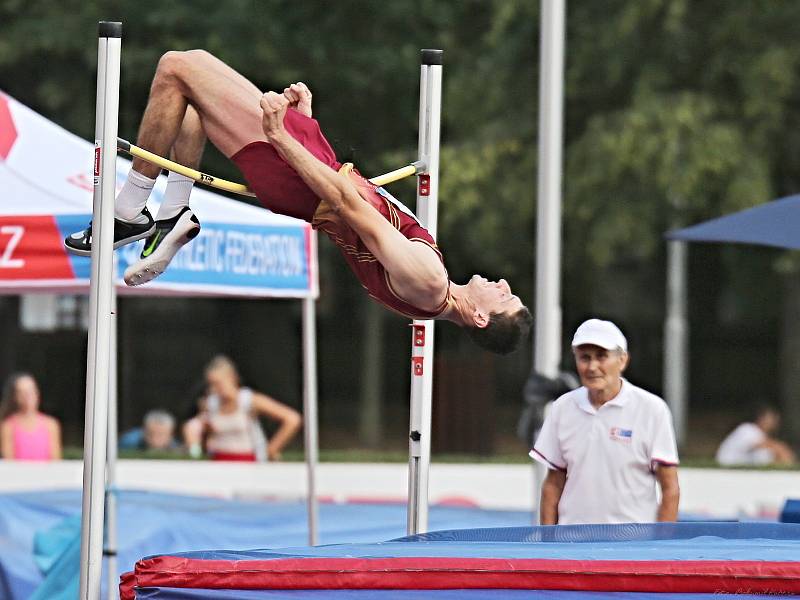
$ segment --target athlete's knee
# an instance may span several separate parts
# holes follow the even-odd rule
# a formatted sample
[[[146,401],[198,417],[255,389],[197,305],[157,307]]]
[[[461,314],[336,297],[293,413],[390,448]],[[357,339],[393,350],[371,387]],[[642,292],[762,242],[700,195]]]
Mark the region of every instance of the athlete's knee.
[[[169,51],[162,55],[158,62],[154,79],[154,85],[171,80],[175,78],[179,78],[183,68],[183,64],[182,52],[178,51]]]
[[[207,51],[203,49],[193,49],[182,52],[186,58],[194,62],[200,62],[207,61],[213,57],[213,55]]]
[[[180,78],[185,77],[190,71],[198,69],[208,64],[211,59],[213,59],[213,55],[202,49],[196,49],[184,51],[169,51],[162,55],[158,63],[157,74],[164,76],[174,76]]]

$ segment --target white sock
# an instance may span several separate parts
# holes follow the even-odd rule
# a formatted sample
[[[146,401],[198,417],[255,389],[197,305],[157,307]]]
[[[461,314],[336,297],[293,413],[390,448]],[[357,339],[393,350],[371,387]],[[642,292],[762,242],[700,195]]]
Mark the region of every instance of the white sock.
[[[195,181],[178,173],[170,172],[163,200],[159,208],[156,219],[163,220],[171,218],[180,213],[183,208],[189,206],[189,198],[194,182]]]
[[[115,216],[122,220],[133,223],[145,222],[148,220],[141,213],[145,206],[155,183],[155,179],[151,179],[132,169],[130,169],[127,179],[116,199],[115,208]]]

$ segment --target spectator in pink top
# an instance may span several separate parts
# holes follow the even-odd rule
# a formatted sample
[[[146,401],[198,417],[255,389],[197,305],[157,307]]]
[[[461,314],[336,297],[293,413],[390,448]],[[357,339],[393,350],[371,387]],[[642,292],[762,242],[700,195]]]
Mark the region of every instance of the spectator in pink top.
[[[60,460],[62,454],[60,425],[56,419],[39,411],[40,393],[35,379],[29,373],[17,373],[10,376],[3,385],[2,401],[0,405],[0,453],[3,459],[28,460]]]

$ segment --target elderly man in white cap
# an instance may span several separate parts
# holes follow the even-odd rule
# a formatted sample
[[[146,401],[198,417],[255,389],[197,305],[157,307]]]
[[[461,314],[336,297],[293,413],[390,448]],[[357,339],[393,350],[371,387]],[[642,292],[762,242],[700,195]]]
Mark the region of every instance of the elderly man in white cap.
[[[582,387],[568,392],[553,403],[530,455],[548,467],[548,473],[541,490],[540,522],[544,525],[590,523],[616,523],[673,521],[677,519],[679,492],[677,472],[678,456],[670,411],[662,399],[630,383],[621,376],[629,361],[626,338],[617,326],[607,320],[590,319],[579,326],[571,343]],[[656,483],[661,487],[660,499]]]

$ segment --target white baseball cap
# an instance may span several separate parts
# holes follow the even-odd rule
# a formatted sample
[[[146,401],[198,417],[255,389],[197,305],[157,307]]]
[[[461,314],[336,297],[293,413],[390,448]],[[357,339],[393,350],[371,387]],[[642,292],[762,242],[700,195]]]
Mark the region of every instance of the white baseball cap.
[[[610,350],[614,350],[620,348],[627,353],[627,340],[619,328],[613,322],[597,319],[589,319],[580,325],[575,332],[572,342],[573,348],[583,345],[595,345]]]

